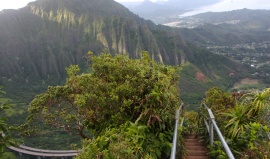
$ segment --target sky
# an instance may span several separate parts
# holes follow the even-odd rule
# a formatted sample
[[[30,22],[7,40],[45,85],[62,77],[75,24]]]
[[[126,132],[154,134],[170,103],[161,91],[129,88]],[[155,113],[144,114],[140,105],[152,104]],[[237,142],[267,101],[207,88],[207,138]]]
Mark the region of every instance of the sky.
[[[21,8],[25,6],[30,2],[35,1],[36,0],[0,0],[0,11],[4,9],[16,9]],[[115,0],[119,2],[124,2],[128,1],[132,2],[132,1],[136,2],[137,1],[144,1],[142,0]],[[156,0],[151,0],[154,1]]]
[[[25,6],[27,6],[25,5],[33,0],[0,0],[0,10],[7,9],[14,9],[21,8]]]
[[[196,9],[196,11],[192,11],[185,14],[185,16],[192,15],[199,13],[210,11],[215,12],[223,11],[227,11],[231,10],[247,8],[250,9],[270,9],[270,0],[220,0],[220,2],[216,4],[209,6]],[[0,11],[4,9],[16,9],[24,7],[28,3],[35,0],[0,0]],[[130,1],[128,2],[144,1],[142,0],[115,0],[118,2],[125,2]],[[156,0],[150,0],[153,1],[158,1]]]

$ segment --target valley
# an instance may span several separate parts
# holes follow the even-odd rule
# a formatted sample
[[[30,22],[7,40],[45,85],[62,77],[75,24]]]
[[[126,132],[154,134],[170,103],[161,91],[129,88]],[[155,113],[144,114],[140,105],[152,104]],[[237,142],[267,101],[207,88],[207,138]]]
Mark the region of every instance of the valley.
[[[134,14],[135,10],[129,9],[112,0],[37,0],[18,10],[4,10],[0,12],[0,85],[5,93],[0,95],[1,119],[9,124],[18,126],[16,137],[29,146],[46,149],[74,149],[84,147],[84,152],[80,157],[84,159],[93,154],[97,156],[102,151],[102,155],[106,156],[110,152],[120,152],[126,155],[139,155],[146,159],[148,154],[144,152],[151,151],[151,155],[165,158],[169,156],[175,109],[181,102],[185,102],[187,111],[200,111],[200,104],[208,98],[207,91],[215,86],[219,88],[213,95],[223,94],[214,98],[221,98],[222,104],[237,101],[228,96],[233,92],[252,90],[267,90],[270,84],[270,36],[269,32],[270,24],[270,10],[254,10],[244,9],[221,13],[206,13],[179,19],[179,15],[193,8],[194,0],[184,4],[184,1],[172,0],[157,4],[150,1],[145,1],[144,5],[157,7],[158,11],[153,10],[148,14],[149,7],[137,7],[141,14]],[[215,0],[208,0],[196,4],[197,7],[218,2]],[[2,111],[2,105],[8,103],[9,108]],[[140,18],[144,14],[151,20]],[[92,138],[83,142],[83,138]],[[128,151],[122,152],[124,146]],[[22,138],[18,133],[24,134]]]

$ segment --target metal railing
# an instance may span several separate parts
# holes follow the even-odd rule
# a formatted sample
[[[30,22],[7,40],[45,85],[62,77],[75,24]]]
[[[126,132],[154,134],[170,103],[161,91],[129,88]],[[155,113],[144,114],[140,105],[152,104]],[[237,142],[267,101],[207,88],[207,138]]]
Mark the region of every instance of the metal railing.
[[[171,153],[170,159],[175,159],[176,153],[177,141],[178,127],[179,119],[181,112],[181,111],[183,108],[183,102],[180,107],[176,110],[175,121],[175,126],[173,140],[172,148]],[[183,126],[184,118],[185,117],[183,117],[180,124],[181,128]]]
[[[19,153],[20,155],[25,154],[29,155],[36,156],[39,158],[42,157],[60,157],[64,158],[69,157],[74,157],[78,155],[80,151],[76,150],[53,150],[39,149],[22,145],[20,145],[16,147],[12,146],[6,147],[11,150]],[[5,137],[5,135],[1,130],[0,135],[3,135],[1,136]]]
[[[203,105],[206,109],[208,112],[209,116],[209,120],[208,123],[206,119],[204,119],[204,121],[206,126],[209,133],[210,141],[210,145],[213,146],[214,142],[214,133],[213,128],[215,128],[217,134],[227,154],[229,158],[230,159],[235,159],[235,158],[230,149],[222,134],[219,129],[215,121],[215,118],[213,114],[211,109],[207,107],[207,106],[204,102]]]

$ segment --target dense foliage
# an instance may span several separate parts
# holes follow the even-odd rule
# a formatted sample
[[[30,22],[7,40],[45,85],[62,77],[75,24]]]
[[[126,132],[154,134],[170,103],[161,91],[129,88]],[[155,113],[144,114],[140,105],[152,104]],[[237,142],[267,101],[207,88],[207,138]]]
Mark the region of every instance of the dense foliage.
[[[251,158],[265,159],[270,153],[270,135],[269,137],[270,129],[270,89],[268,88],[262,91],[256,91],[244,94],[234,93],[231,95],[222,90],[218,88],[213,88],[208,91],[205,101],[208,106],[212,107],[217,122],[223,134],[227,140],[230,147],[237,158],[244,158],[253,159]],[[215,141],[215,147],[211,149],[211,153],[212,157],[218,157],[225,158],[226,155],[222,148],[221,142]],[[206,112],[202,110],[200,113],[201,117],[205,117]]]
[[[30,113],[29,122],[36,121],[35,119],[42,119],[46,124],[62,128],[71,133],[80,135],[88,140],[85,141],[83,152],[77,158],[83,158],[91,154],[92,158],[101,158],[107,156],[118,158],[147,158],[159,158],[168,156],[170,152],[170,144],[172,140],[173,122],[175,109],[179,104],[179,92],[178,88],[179,74],[177,67],[167,66],[157,63],[151,60],[147,52],[143,52],[142,58],[133,60],[129,59],[127,56],[117,55],[113,57],[107,53],[97,57],[92,57],[92,53],[88,52],[91,59],[91,73],[84,73],[79,75],[79,66],[71,66],[67,70],[69,76],[65,85],[61,86],[52,86],[48,88],[47,92],[39,95],[31,102],[29,110]]]
[[[11,138],[10,125],[7,124],[7,118],[0,117],[0,157],[2,156],[5,151],[6,147],[10,146],[15,143],[13,139]],[[1,103],[0,101],[0,111],[1,113],[4,109],[8,109],[10,107],[5,103]],[[0,95],[2,95],[6,93],[2,91],[1,90],[1,86],[0,89]]]

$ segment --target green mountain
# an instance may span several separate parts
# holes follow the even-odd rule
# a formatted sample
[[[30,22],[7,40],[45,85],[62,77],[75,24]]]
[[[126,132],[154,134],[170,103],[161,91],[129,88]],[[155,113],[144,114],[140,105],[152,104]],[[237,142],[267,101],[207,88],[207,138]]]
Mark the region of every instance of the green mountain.
[[[72,64],[82,62],[82,57],[90,50],[98,53],[104,48],[108,48],[109,52],[114,53],[129,53],[130,56],[135,58],[140,56],[140,52],[143,50],[149,51],[154,59],[167,64],[175,64],[180,63],[181,54],[172,50],[177,48],[181,49],[184,44],[180,38],[176,36],[167,34],[166,32],[154,32],[156,26],[151,22],[143,20],[130,12],[119,4],[111,0],[81,0],[77,1],[65,0],[58,1],[54,0],[39,0],[18,11],[10,10],[3,11],[0,16],[1,48],[1,68],[2,76],[7,77],[19,75],[26,78],[32,76],[45,78],[49,75],[53,74],[57,76],[62,76],[65,72],[64,68]],[[172,39],[171,42],[175,44],[175,48],[170,48],[170,46],[166,45],[163,39],[157,37],[157,36],[169,35],[167,37]]]
[[[87,52],[90,50],[97,56],[105,47],[112,54],[127,54],[133,58],[137,58],[141,56],[141,51],[148,51],[153,60],[166,64],[175,65],[186,64],[184,68],[181,89],[189,93],[203,92],[208,88],[215,85],[230,87],[241,75],[247,71],[246,67],[222,56],[216,55],[188,44],[183,40],[177,30],[167,27],[156,25],[150,21],[145,20],[132,13],[120,4],[112,0],[37,0],[18,10],[5,10],[0,13],[0,83],[13,98],[32,99],[33,95],[43,90],[49,85],[59,84],[65,80],[65,68],[72,64],[79,64],[84,70],[87,66],[86,61]],[[186,94],[186,99],[191,96]]]

